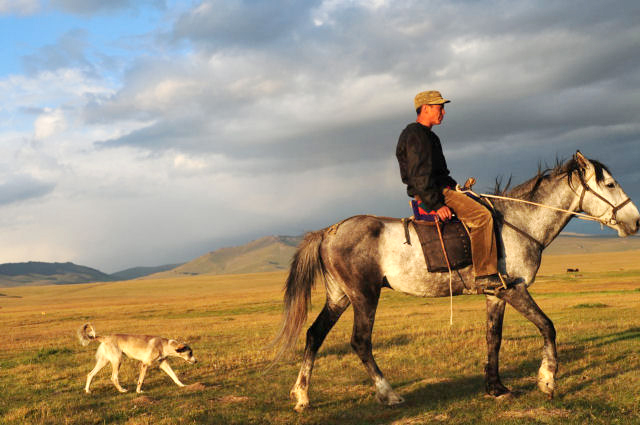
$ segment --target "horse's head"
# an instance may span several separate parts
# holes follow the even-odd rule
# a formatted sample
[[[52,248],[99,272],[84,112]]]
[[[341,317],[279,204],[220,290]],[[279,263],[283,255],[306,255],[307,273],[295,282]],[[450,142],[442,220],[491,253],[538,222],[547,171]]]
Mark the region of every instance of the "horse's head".
[[[613,229],[617,230],[619,236],[624,237],[636,233],[640,226],[640,214],[637,208],[612,176],[606,167],[596,161],[590,161],[578,151],[573,158],[577,166],[574,172],[570,173],[570,179],[572,187],[580,198],[579,205],[579,210],[596,217],[604,224]]]

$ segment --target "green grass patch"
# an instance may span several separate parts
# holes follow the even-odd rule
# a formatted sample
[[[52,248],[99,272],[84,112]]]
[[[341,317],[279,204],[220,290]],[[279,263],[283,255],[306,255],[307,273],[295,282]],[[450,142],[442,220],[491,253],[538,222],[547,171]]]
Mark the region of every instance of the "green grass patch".
[[[609,305],[602,303],[597,302],[599,303],[583,303],[575,305],[571,308],[577,309],[581,309],[598,308],[604,308],[609,307]]]
[[[52,361],[54,361],[60,357],[67,356],[73,353],[73,351],[66,347],[61,348],[44,348],[38,351],[36,355],[32,359],[32,363],[42,363]]]

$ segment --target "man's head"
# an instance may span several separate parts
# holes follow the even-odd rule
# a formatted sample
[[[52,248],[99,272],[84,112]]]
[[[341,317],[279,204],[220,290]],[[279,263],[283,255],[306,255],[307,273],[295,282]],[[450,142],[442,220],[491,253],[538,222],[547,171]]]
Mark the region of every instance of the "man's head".
[[[440,124],[445,114],[444,104],[450,102],[450,100],[444,99],[441,95],[439,91],[424,91],[416,95],[414,99],[414,104],[418,116],[416,121],[428,127]]]

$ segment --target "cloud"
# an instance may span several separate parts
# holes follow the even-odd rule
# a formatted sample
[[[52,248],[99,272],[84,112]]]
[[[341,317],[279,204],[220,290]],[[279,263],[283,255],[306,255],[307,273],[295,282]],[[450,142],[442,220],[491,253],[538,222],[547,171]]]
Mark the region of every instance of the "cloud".
[[[29,15],[36,13],[40,10],[40,0],[0,0],[0,15],[8,14]]]
[[[48,138],[51,136],[64,130],[67,126],[63,111],[57,109],[52,111],[50,108],[46,108],[43,114],[39,115],[34,124],[34,132],[36,141]]]
[[[33,176],[34,182],[55,182],[55,196],[43,196],[48,214],[65,219],[51,220],[30,202],[6,204],[4,208],[19,208],[22,226],[11,239],[28,251],[20,233],[34,233],[29,244],[45,233],[68,253],[75,253],[88,263],[110,268],[183,260],[219,246],[274,233],[300,233],[358,213],[400,216],[408,214],[404,187],[400,181],[394,154],[398,134],[414,117],[412,98],[419,91],[435,87],[451,100],[444,123],[437,128],[455,179],[477,176],[480,191],[490,190],[496,175],[513,176],[518,183],[534,175],[539,161],[552,163],[557,155],[566,159],[578,149],[607,164],[632,198],[637,198],[640,179],[633,156],[639,140],[640,57],[635,53],[640,39],[633,17],[634,2],[619,2],[616,8],[595,2],[585,4],[493,1],[471,2],[330,0],[309,2],[275,1],[206,0],[195,4],[172,4],[153,32],[135,40],[135,56],[114,56],[113,45],[100,45],[91,25],[100,20],[84,21],[86,30],[70,31],[24,58],[27,74],[0,78],[5,103],[0,108],[0,155],[9,174]],[[92,15],[138,8],[137,4],[125,0],[113,2],[54,1],[51,6],[85,19]],[[115,45],[126,39],[113,27]],[[104,71],[109,59],[117,71]],[[258,216],[247,205],[260,205]]]
[[[42,71],[55,71],[61,69],[80,69],[89,74],[95,74],[96,71],[93,65],[86,57],[85,52],[89,45],[87,41],[87,31],[78,29],[66,32],[57,40],[55,44],[46,45],[37,49],[33,54],[29,54],[22,57],[23,65],[29,75],[34,75]]]
[[[187,39],[207,49],[226,49],[240,47],[255,50],[283,39],[289,40],[296,37],[296,30],[301,22],[310,22],[310,11],[321,2],[316,0],[302,2],[293,0],[269,1],[227,0],[206,0],[178,18],[173,29],[173,36],[175,40]]]
[[[147,59],[135,62],[118,92],[89,106],[85,112],[88,119],[98,121],[137,117],[141,124],[131,132],[95,142],[98,149],[131,147],[148,152],[174,152],[185,155],[215,155],[231,162],[223,168],[238,175],[291,174],[343,164],[391,160],[399,132],[413,117],[412,97],[419,89],[440,88],[453,102],[443,125],[438,129],[449,155],[460,157],[469,174],[481,174],[490,182],[507,167],[493,158],[482,159],[488,170],[469,158],[529,154],[531,159],[516,159],[517,169],[534,171],[538,160],[553,161],[556,155],[567,156],[579,149],[593,148],[593,156],[599,156],[602,140],[626,142],[640,139],[635,117],[640,58],[633,53],[639,37],[627,16],[604,7],[585,8],[576,14],[575,9],[562,3],[542,8],[532,2],[518,2],[507,7],[497,2],[432,4],[430,8],[417,1],[400,5],[381,2],[325,2],[292,6],[276,2],[255,4],[241,1],[225,2],[206,1],[178,17],[173,28],[173,39],[190,42],[196,49],[182,54],[183,60]],[[279,21],[274,9],[287,9],[288,22],[266,36],[262,33]],[[238,26],[239,31],[226,31],[230,22]],[[614,99],[602,107],[602,99]]]
[[[110,0],[106,1],[102,0],[50,0],[51,6],[66,12],[81,15],[93,15],[101,13],[109,13],[125,9],[132,9],[137,10],[144,7],[150,6],[156,8],[163,9],[167,6],[165,0]]]
[[[41,181],[28,175],[17,175],[12,177],[8,180],[0,183],[0,207],[18,202],[32,199],[41,198],[51,193],[55,189],[55,184],[53,183]]]

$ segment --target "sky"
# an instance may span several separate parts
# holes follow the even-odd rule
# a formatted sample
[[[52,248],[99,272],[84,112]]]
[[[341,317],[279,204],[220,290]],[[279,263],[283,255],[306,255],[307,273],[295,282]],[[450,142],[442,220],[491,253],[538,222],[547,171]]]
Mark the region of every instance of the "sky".
[[[557,158],[569,158],[577,150],[606,164],[632,199],[640,199],[640,30],[640,2],[630,1],[515,1],[261,0],[0,0],[0,235],[0,263],[30,261],[70,261],[112,272],[131,267],[183,262],[224,246],[238,245],[266,235],[298,235],[362,213],[400,217],[411,215],[394,152],[399,133],[415,116],[412,97],[422,90],[437,89],[450,100],[443,123],[434,129],[440,137],[452,176],[462,182],[469,176],[477,177],[476,191],[491,191],[498,176],[518,183],[535,175],[539,163],[554,165]],[[613,235],[596,224],[572,221],[566,231]]]

